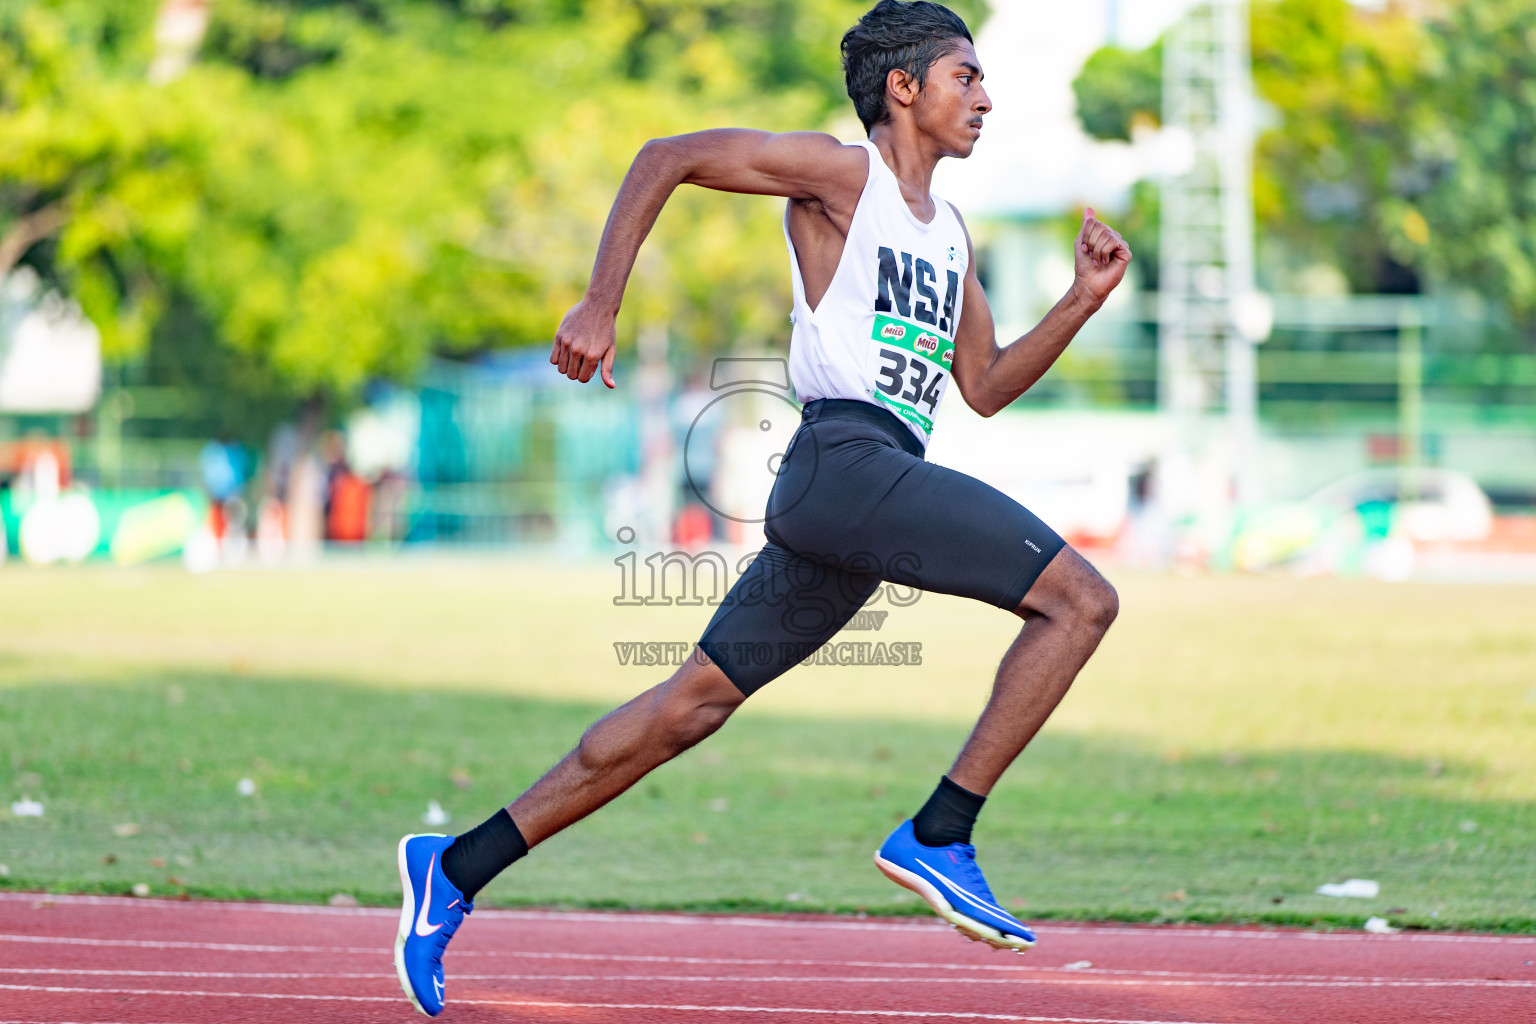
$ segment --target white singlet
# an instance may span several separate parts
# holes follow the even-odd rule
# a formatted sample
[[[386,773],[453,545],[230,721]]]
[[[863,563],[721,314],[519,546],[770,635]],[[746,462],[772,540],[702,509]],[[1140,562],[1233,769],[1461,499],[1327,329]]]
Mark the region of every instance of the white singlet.
[[[902,195],[898,181],[873,142],[858,142],[869,153],[869,170],[836,271],[816,310],[809,309],[786,210],[784,227],[790,254],[793,297],[793,325],[789,361],[791,381],[801,402],[830,398],[866,401],[888,409],[903,420],[926,448],[949,379],[956,329],[960,318],[969,250],[964,231],[950,204],[929,193],[936,213],[927,225],[914,215]]]

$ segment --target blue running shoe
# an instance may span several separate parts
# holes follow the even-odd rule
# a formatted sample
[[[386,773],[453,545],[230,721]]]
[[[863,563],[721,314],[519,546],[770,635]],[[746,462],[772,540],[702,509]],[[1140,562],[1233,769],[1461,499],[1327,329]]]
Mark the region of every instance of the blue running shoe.
[[[403,991],[418,1010],[429,1016],[438,1016],[444,1008],[444,979],[442,957],[451,938],[473,907],[443,874],[440,863],[441,855],[455,837],[436,834],[406,835],[398,844],[398,863],[403,892],[403,903],[394,953],[394,961]]]
[[[1033,946],[1037,938],[1031,930],[999,906],[975,860],[975,847],[957,842],[944,847],[928,847],[915,840],[912,821],[908,820],[899,826],[884,842],[873,858],[877,866],[891,880],[921,896],[936,913],[973,941],[980,941],[998,949],[1011,949],[1021,953]]]

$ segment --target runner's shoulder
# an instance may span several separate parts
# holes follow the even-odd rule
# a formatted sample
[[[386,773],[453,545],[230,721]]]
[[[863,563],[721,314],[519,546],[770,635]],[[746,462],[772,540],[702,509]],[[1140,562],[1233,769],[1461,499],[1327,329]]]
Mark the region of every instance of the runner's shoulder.
[[[771,136],[773,144],[797,162],[802,171],[829,185],[862,191],[869,169],[869,155],[865,148],[856,144],[848,144],[825,132],[811,131],[796,131]]]

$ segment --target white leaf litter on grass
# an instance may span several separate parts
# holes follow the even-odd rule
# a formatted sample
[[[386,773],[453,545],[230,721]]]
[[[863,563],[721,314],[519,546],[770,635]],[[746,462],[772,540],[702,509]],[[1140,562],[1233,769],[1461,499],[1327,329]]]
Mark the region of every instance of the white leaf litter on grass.
[[[1366,932],[1374,934],[1394,934],[1400,931],[1401,929],[1394,927],[1384,918],[1372,916],[1368,918],[1363,927]]]
[[[237,791],[241,796],[252,797],[256,795],[257,791],[257,787],[254,781],[247,777],[240,779],[237,783]]]
[[[451,819],[451,815],[443,809],[436,800],[429,800],[428,810],[422,815],[422,823],[432,826],[440,826],[448,824]]]
[[[10,870],[7,864],[0,864],[0,878],[9,877]]]
[[[1379,883],[1373,880],[1355,879],[1349,879],[1342,883],[1321,885],[1315,890],[1317,894],[1328,896],[1344,898],[1377,898],[1380,890]]]
[[[43,817],[45,810],[43,804],[27,797],[11,803],[10,808],[13,817]]]
[[[137,883],[132,886],[131,892],[133,896],[141,898],[149,897],[150,893],[150,887],[145,883]]]

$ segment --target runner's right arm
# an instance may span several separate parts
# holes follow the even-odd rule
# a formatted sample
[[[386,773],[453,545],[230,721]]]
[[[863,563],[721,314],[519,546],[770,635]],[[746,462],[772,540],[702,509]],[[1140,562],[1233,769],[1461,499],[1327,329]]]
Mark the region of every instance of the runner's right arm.
[[[687,183],[721,191],[819,201],[835,223],[849,223],[867,175],[867,157],[861,148],[845,146],[830,135],[812,132],[776,134],[742,129],[718,129],[650,141],[641,149],[622,184],[601,237],[592,277],[583,299],[567,313],[557,331],[550,361],[569,378],[587,383],[598,369],[606,386],[613,388],[612,367],[616,348],[615,322],[628,278],[641,245],[676,186]]]
[[[1133,255],[1120,234],[1098,220],[1091,207],[1085,208],[1082,227],[1075,244],[1075,283],[1034,329],[1007,345],[998,347],[993,319],[977,273],[973,250],[966,278],[961,320],[956,332],[952,377],[967,404],[982,415],[990,417],[1020,397],[1051,367],[1089,318],[1097,311],[1122,279]]]

